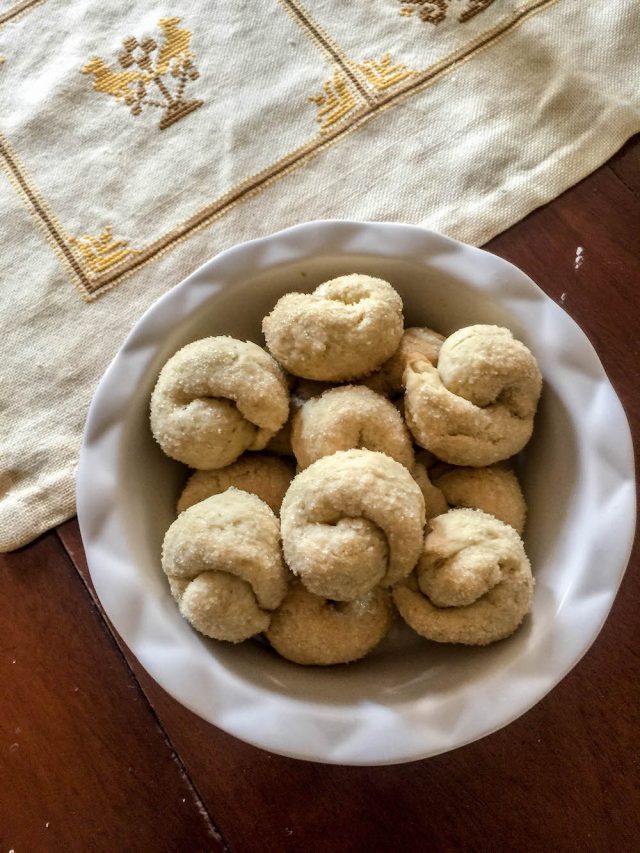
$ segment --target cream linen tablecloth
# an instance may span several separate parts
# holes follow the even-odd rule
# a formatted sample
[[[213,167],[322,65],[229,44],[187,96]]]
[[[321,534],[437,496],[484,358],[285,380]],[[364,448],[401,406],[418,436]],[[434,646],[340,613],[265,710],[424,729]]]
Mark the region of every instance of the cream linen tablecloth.
[[[12,550],[74,514],[74,474],[85,415],[97,381],[135,320],[157,297],[226,246],[309,219],[334,217],[415,222],[478,245],[569,187],[610,157],[640,126],[640,4],[635,0],[376,0],[270,0],[159,5],[127,0],[100,3],[87,0],[0,3],[0,307],[2,322],[0,370],[0,550]]]

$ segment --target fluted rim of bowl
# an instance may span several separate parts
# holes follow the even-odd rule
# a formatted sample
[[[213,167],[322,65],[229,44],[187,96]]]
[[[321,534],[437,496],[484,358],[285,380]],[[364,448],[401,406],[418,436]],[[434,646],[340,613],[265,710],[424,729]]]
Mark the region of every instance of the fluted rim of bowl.
[[[287,756],[321,762],[357,765],[393,764],[422,759],[467,744],[505,726],[534,706],[575,666],[596,639],[611,608],[630,555],[635,531],[635,482],[632,438],[625,413],[590,342],[576,323],[521,270],[497,256],[413,225],[328,220],[297,225],[263,238],[241,243],[217,255],[156,301],[135,324],[98,385],[88,413],[77,476],[78,517],[92,580],[105,612],[128,647],[154,679],[179,702],[218,727],[255,746]],[[554,628],[557,640],[552,661],[524,654],[464,695],[441,697],[425,696],[403,705],[324,706],[297,698],[273,694],[242,679],[211,658],[206,668],[174,647],[135,570],[135,562],[116,500],[118,455],[121,447],[124,412],[152,361],[158,340],[199,311],[217,288],[225,288],[270,268],[298,262],[324,253],[381,257],[400,260],[424,260],[444,271],[451,271],[499,302],[525,325],[535,322],[548,360],[566,373],[566,405],[583,419],[589,502],[598,510],[578,546],[588,562],[590,544],[606,540],[610,547],[598,551],[600,570],[597,581],[581,572],[560,606]],[[203,689],[195,695],[184,685],[192,679],[204,679],[215,702],[206,699]],[[589,383],[568,381],[578,375],[588,376]],[[164,661],[171,648],[171,666]]]

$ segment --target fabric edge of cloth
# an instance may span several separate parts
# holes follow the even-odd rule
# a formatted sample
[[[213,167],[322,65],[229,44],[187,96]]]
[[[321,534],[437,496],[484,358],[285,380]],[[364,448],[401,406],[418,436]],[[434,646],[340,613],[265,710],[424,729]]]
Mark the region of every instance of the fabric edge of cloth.
[[[612,157],[634,136],[640,133],[640,112],[636,115],[627,117],[616,126],[612,133],[610,120],[604,138],[601,133],[602,124],[595,125],[589,134],[585,135],[579,145],[564,153],[556,163],[549,163],[540,170],[540,175],[558,172],[543,193],[518,193],[519,188],[513,188],[508,191],[519,199],[513,210],[500,215],[505,206],[500,203],[503,190],[481,200],[486,207],[498,211],[494,221],[475,232],[448,234],[455,239],[481,247],[495,237],[525,219],[528,215],[545,206],[607,164]],[[522,185],[526,188],[526,179],[522,179]],[[540,188],[540,183],[536,181],[536,187]],[[427,227],[426,223],[419,223]]]
[[[66,497],[55,507],[48,506],[46,514],[39,515],[28,510],[18,523],[15,513],[15,509],[12,509],[13,520],[10,535],[0,534],[0,554],[10,553],[30,544],[39,537],[74,517],[76,513],[75,492],[75,474],[76,462],[74,465],[73,470],[61,478],[61,485]],[[0,521],[5,514],[2,510],[0,501]],[[0,524],[0,529],[4,526]]]

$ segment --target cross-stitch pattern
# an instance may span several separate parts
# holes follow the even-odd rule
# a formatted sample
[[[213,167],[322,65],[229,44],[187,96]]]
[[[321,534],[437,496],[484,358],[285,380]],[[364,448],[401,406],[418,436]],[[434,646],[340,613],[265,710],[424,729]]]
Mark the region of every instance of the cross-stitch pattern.
[[[325,130],[348,114],[357,105],[344,76],[339,68],[335,65],[332,79],[325,83],[322,94],[309,97],[319,108],[317,116],[317,120],[321,129]]]
[[[69,242],[77,251],[84,262],[93,273],[102,273],[116,264],[135,253],[134,249],[130,248],[127,240],[113,237],[112,226],[106,226],[99,236],[94,236],[87,234],[80,237],[70,237]]]
[[[377,91],[382,91],[402,81],[414,74],[414,72],[402,63],[393,63],[391,54],[388,52],[384,54],[380,60],[366,60],[357,66],[362,71],[370,85],[374,87]]]
[[[160,47],[154,38],[148,37],[140,41],[132,36],[123,41],[124,52],[119,56],[119,65],[126,70],[135,67],[139,70],[114,71],[102,58],[92,58],[82,69],[83,73],[94,76],[94,89],[124,102],[135,116],[140,115],[145,107],[155,107],[164,110],[159,125],[161,131],[203,105],[203,100],[186,100],[184,94],[188,80],[195,80],[200,76],[194,64],[194,54],[189,48],[192,33],[188,30],[179,28],[180,18],[160,18],[159,26],[164,35]],[[177,81],[172,92],[166,80],[167,75]],[[149,96],[153,84],[158,91],[159,97]]]
[[[450,0],[400,0],[401,4],[400,14],[404,16],[412,16],[416,11],[420,20],[433,24],[439,24],[447,18],[450,4]],[[469,0],[466,7],[459,15],[457,20],[462,23],[466,22],[490,6],[495,0]]]
[[[87,302],[93,301],[207,225],[224,216],[320,152],[340,143],[346,136],[391,107],[417,95],[479,51],[502,38],[530,16],[555,4],[559,0],[525,0],[520,6],[494,4],[494,12],[509,11],[507,16],[487,20],[487,29],[448,53],[423,65],[402,43],[374,54],[362,49],[348,51],[335,33],[312,16],[309,7],[316,0],[279,0],[279,4],[318,52],[318,62],[324,64],[324,73],[311,89],[299,87],[298,99],[291,102],[292,115],[304,115],[308,135],[268,164],[240,180],[150,237],[134,226],[135,248],[130,245],[127,235],[132,233],[132,224],[108,211],[75,217],[86,225],[69,230],[58,216],[59,207],[52,203],[5,136],[0,135],[0,166],[29,209],[74,284]],[[182,127],[182,135],[192,137],[197,124],[179,121],[198,108],[209,109],[216,100],[189,98],[199,76],[192,47],[192,31],[180,26],[182,17],[160,18],[158,35],[149,32],[148,25],[128,24],[140,36],[125,38],[122,50],[102,59],[85,52],[76,67],[93,76],[93,88],[127,107],[135,117],[148,110],[161,110],[159,128]],[[416,33],[433,32],[436,39],[447,29],[421,26],[418,11],[444,11],[449,31],[471,32],[459,24],[487,9],[494,0],[403,0],[402,6],[416,16]],[[220,87],[224,73],[208,76],[206,90]],[[24,2],[11,7],[12,21],[26,13]],[[55,0],[34,0],[27,9],[45,8]],[[3,53],[7,60],[0,68],[3,73],[13,64],[3,42]],[[116,107],[128,125],[143,126],[139,119],[131,121]],[[435,41],[431,38],[421,40],[426,51]],[[297,45],[290,33],[284,42],[289,47]],[[405,31],[405,24],[398,21],[399,31]],[[195,94],[202,94],[202,79]],[[85,79],[77,82],[86,91]],[[389,9],[399,11],[395,1]],[[317,109],[309,109],[309,100]]]

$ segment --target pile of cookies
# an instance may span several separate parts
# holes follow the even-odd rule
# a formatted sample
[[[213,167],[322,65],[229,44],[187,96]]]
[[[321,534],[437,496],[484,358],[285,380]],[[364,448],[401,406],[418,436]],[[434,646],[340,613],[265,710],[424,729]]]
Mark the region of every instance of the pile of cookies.
[[[397,614],[420,635],[435,642],[485,645],[513,634],[530,608],[534,583],[521,538],[527,512],[519,483],[508,462],[530,439],[542,381],[534,356],[507,328],[474,324],[445,337],[427,328],[404,328],[402,299],[387,281],[355,273],[326,282],[310,294],[290,293],[282,297],[262,323],[267,348],[224,336],[197,340],[177,352],[162,369],[151,399],[151,431],[165,454],[194,469],[177,503],[178,516],[163,538],[162,565],[181,613],[200,633],[234,643],[262,634],[279,654],[296,663],[326,665],[358,660],[374,648],[388,632]]]

